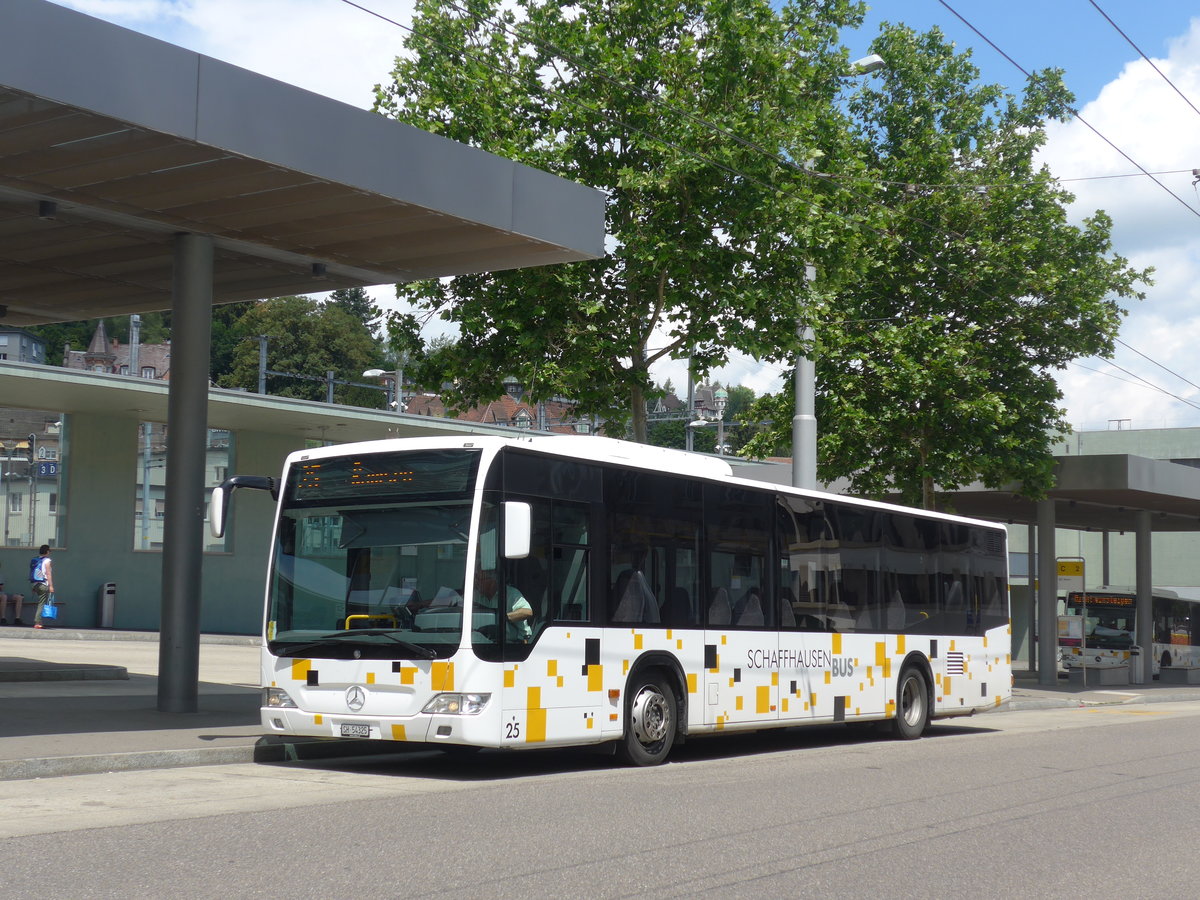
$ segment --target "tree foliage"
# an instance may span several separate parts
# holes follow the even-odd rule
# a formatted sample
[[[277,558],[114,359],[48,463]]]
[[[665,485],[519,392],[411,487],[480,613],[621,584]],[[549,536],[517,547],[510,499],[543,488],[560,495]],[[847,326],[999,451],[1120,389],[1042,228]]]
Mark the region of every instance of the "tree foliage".
[[[221,385],[256,391],[258,386],[259,347],[258,336],[265,335],[268,339],[267,369],[311,378],[268,376],[268,394],[320,401],[326,398],[325,372],[333,370],[336,379],[363,383],[362,372],[381,363],[380,347],[363,323],[337,304],[322,304],[307,296],[289,296],[255,303],[238,321],[234,330],[239,338],[232,356],[232,370],[220,379]],[[384,392],[366,388],[337,385],[334,394],[335,402],[359,406],[383,408]]]
[[[1076,226],[1067,220],[1071,197],[1035,159],[1048,120],[1065,118],[1072,99],[1056,70],[1034,73],[1019,99],[992,85],[980,84],[969,52],[957,53],[937,29],[922,35],[904,27],[886,26],[872,49],[888,61],[884,74],[859,90],[850,102],[860,150],[880,189],[870,196],[887,206],[891,239],[878,241],[863,277],[816,298],[819,321],[814,347],[818,380],[819,472],[821,479],[850,478],[856,492],[877,496],[897,489],[906,502],[934,507],[936,485],[948,491],[977,480],[995,488],[1018,481],[1026,494],[1039,497],[1052,483],[1052,441],[1068,429],[1053,372],[1079,356],[1111,354],[1122,314],[1119,298],[1141,298],[1136,286],[1149,278],[1110,252],[1110,220],[1100,211]],[[790,388],[760,403],[757,413],[775,426],[750,445],[760,455],[788,444],[793,406]]]
[[[327,303],[341,308],[358,320],[369,332],[373,332],[376,322],[381,318],[381,310],[363,287],[352,287],[334,290],[328,298]]]
[[[769,359],[792,342],[806,262],[848,253],[843,220],[826,214],[828,185],[795,169],[845,144],[840,109],[833,102],[847,65],[837,32],[860,20],[860,4],[847,0],[791,0],[776,10],[768,0],[677,0],[668,3],[538,0],[470,0],[464,5],[420,0],[405,57],[398,58],[391,83],[377,91],[377,111],[598,188],[606,194],[609,255],[593,262],[472,275],[398,288],[423,311],[458,323],[463,335],[450,351],[429,356],[443,368],[419,375],[424,382],[456,381],[465,405],[499,396],[503,376],[520,377],[534,397],[571,396],[583,414],[599,413],[621,432],[632,418],[634,436],[645,441],[645,399],[653,390],[648,369],[659,358],[691,356],[698,374],[724,362],[731,348]],[[393,345],[415,342],[416,316],[392,320]]]

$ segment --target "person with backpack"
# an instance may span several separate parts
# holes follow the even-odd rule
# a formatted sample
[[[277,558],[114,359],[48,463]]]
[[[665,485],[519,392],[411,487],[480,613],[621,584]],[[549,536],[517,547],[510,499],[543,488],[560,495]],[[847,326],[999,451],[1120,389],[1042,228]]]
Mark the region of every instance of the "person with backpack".
[[[43,628],[42,622],[43,612],[47,602],[53,598],[54,588],[52,564],[49,545],[42,545],[39,549],[39,555],[30,560],[30,579],[34,597],[37,602],[37,606],[33,628],[38,629]]]

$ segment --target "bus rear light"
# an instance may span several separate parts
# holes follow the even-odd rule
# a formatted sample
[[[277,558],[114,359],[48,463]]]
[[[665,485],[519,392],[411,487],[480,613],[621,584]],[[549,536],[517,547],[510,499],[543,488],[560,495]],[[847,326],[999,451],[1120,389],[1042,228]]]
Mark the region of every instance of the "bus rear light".
[[[608,692],[608,696],[610,700],[619,700],[621,692],[620,689],[610,689]]]

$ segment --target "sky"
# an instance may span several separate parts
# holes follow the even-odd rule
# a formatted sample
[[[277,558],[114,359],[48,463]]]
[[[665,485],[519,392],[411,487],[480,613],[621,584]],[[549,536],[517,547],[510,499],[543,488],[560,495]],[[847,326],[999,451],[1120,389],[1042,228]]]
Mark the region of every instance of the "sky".
[[[970,48],[983,79],[1019,93],[1025,78],[1012,62],[1030,71],[1051,66],[1063,68],[1081,117],[1128,156],[1124,158],[1079,121],[1051,125],[1042,160],[1074,193],[1073,222],[1102,209],[1114,219],[1113,248],[1136,268],[1154,267],[1157,273],[1144,301],[1130,303],[1113,360],[1081,359],[1058,374],[1068,420],[1076,430],[1200,426],[1200,194],[1192,169],[1200,169],[1200,6],[1193,0],[892,0],[876,0],[862,29],[843,36],[854,57],[866,55],[882,21],[902,22],[920,31],[938,26],[960,49]],[[60,4],[365,109],[372,106],[374,85],[386,80],[412,17],[410,0],[195,0],[53,0]],[[761,393],[781,388],[781,370],[738,355],[712,376],[727,384],[743,384]],[[655,370],[660,384],[670,378],[679,391],[686,389],[686,365],[680,361]],[[396,306],[391,287],[372,290],[379,302]],[[970,22],[987,40],[964,25],[951,9]],[[1147,64],[1122,33],[1154,62]],[[1161,185],[1138,171],[1138,166],[1155,175]]]

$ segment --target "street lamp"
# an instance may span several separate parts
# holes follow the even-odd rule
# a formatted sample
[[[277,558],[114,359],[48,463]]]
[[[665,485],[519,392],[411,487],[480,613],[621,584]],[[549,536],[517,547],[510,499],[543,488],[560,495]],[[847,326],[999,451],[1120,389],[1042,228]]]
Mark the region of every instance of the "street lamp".
[[[803,348],[812,343],[814,332],[810,325],[798,321],[797,326],[798,349],[794,375],[794,414],[792,426],[792,486],[815,490],[817,486],[816,470],[817,456],[817,422],[815,414],[815,363]],[[886,61],[876,53],[851,62],[849,76],[857,76],[877,71],[885,67]],[[805,281],[810,287],[815,280],[816,268],[808,264],[805,268]]]
[[[717,447],[718,455],[724,455],[724,438],[723,419],[724,413],[728,400],[728,392],[721,388],[719,388],[713,393],[714,403],[717,413],[717,422],[718,430]]]
[[[885,60],[877,54],[870,54],[850,63],[850,70],[849,75],[854,76],[871,73],[883,69],[886,65]]]
[[[393,404],[396,412],[404,413],[403,384],[403,371],[408,359],[407,353],[403,353],[399,356],[394,373],[376,368],[369,369],[363,372],[363,377],[384,378],[391,389],[391,395],[388,402]]]

